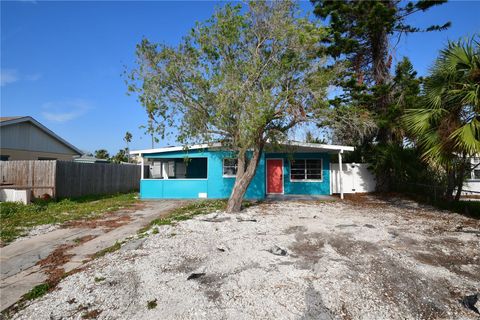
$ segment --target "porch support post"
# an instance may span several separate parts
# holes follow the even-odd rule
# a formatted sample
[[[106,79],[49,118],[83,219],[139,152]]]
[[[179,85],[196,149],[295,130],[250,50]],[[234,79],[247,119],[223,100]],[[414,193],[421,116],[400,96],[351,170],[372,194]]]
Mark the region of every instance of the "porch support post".
[[[145,179],[144,178],[144,159],[142,154],[140,154],[141,162],[141,180]]]
[[[342,160],[342,156],[343,150],[340,150],[338,154],[339,170],[340,194],[340,198],[343,199],[344,199],[343,186],[343,175]]]

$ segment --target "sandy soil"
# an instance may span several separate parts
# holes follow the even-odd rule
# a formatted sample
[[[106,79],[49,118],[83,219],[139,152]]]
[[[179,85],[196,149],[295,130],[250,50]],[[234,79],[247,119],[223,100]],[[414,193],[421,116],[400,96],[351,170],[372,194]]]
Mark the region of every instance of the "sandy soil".
[[[150,234],[140,247],[113,253],[88,264],[84,270],[63,280],[56,290],[33,302],[14,317],[20,319],[98,318],[103,319],[478,319],[480,315],[463,306],[460,299],[480,292],[480,221],[420,206],[407,200],[393,199],[388,202],[374,198],[358,198],[344,202],[279,202],[254,206],[237,215],[215,213],[179,223],[174,226],[160,226],[157,234]]]

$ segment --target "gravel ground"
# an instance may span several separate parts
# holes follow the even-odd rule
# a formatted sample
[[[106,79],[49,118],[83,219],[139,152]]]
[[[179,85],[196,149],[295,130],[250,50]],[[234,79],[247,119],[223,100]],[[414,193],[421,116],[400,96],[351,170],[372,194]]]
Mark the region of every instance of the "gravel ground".
[[[170,226],[157,227],[159,232],[150,234],[141,245],[107,255],[88,264],[84,270],[63,280],[56,290],[33,302],[13,317],[19,319],[80,319],[84,318],[117,319],[478,319],[480,315],[463,306],[459,300],[480,292],[480,221],[420,206],[407,200],[395,199],[388,201],[364,197],[344,202],[287,202],[265,203],[250,208],[237,215],[214,213]]]

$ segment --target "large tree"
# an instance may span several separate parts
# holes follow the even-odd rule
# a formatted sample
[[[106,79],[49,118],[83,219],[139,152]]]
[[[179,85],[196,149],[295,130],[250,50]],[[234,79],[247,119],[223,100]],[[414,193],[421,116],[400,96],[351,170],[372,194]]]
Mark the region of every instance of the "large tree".
[[[321,48],[320,40],[327,35],[324,29],[306,19],[298,18],[296,5],[289,1],[266,2],[262,1],[252,1],[245,8],[228,4],[218,9],[210,19],[196,24],[189,34],[175,47],[153,43],[144,38],[137,47],[137,67],[131,72],[129,90],[138,93],[140,101],[156,124],[158,131],[164,133],[165,129],[175,127],[178,141],[185,145],[197,142],[219,141],[227,148],[235,152],[238,159],[238,168],[235,182],[226,211],[233,212],[240,210],[243,197],[256,171],[257,166],[267,141],[274,143],[285,138],[289,130],[307,119],[317,110],[323,108],[330,73],[322,69],[327,60],[318,54]]]
[[[398,135],[398,128],[390,125],[399,122],[400,113],[392,112],[391,108],[397,109],[398,103],[393,95],[391,68],[394,57],[395,47],[401,36],[412,32],[443,30],[450,26],[449,22],[439,25],[433,25],[420,28],[407,23],[408,17],[417,12],[423,12],[435,6],[446,2],[446,0],[432,1],[403,2],[398,0],[370,1],[363,0],[311,0],[315,7],[315,14],[326,21],[331,31],[328,37],[323,40],[328,44],[326,51],[344,66],[343,76],[338,78],[337,85],[342,88],[343,92],[331,101],[333,105],[338,111],[339,116],[352,113],[364,118],[370,118],[375,121],[376,127],[374,131],[370,125],[357,132],[358,138],[352,137],[352,140],[361,140],[367,146],[373,143],[381,146],[391,144],[401,145],[402,137]],[[387,172],[379,171],[376,177],[385,182],[378,185],[381,189],[389,189]],[[391,118],[396,114],[397,118]]]
[[[447,198],[452,198],[452,191],[457,188],[456,201],[460,198],[462,187],[470,157],[480,154],[480,44],[478,35],[467,41],[451,42],[440,54],[425,81],[424,94],[421,105],[417,108],[407,110],[404,120],[410,132],[422,151],[423,159],[435,165],[441,165],[447,173],[448,185],[446,194]]]

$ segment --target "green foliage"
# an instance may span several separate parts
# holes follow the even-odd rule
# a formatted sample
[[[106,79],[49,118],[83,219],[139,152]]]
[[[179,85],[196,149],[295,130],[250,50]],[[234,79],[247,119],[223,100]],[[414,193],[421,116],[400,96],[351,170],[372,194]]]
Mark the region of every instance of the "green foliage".
[[[153,220],[148,226],[144,228],[139,231],[140,233],[144,232],[148,230],[154,226],[169,225],[176,222],[190,219],[195,216],[200,215],[206,214],[214,212],[218,210],[225,210],[227,204],[227,200],[203,200],[193,202],[175,209],[168,214],[164,217]],[[158,227],[152,232],[154,233],[158,233]],[[249,205],[247,201],[246,203],[247,207]]]
[[[366,1],[344,0],[335,1],[321,0],[311,0],[315,8],[314,13],[321,18],[327,20],[332,33],[323,40],[329,44],[327,52],[335,58],[344,57],[349,62],[347,76],[354,76],[360,87],[363,83],[381,85],[386,79],[380,79],[386,74],[379,74],[388,69],[391,62],[388,50],[388,42],[392,40],[394,36],[422,31],[437,31],[446,29],[450,26],[450,22],[445,23],[441,26],[433,25],[424,29],[409,25],[406,22],[409,16],[419,11],[426,11],[434,6],[443,4],[447,1],[434,1],[400,2],[391,0],[385,1]]]
[[[226,4],[223,8],[219,8],[211,18],[197,24],[178,46],[174,47],[152,43],[145,38],[137,47],[138,67],[130,73],[129,91],[139,93],[139,99],[161,133],[165,133],[166,128],[176,127],[178,131],[177,139],[182,143],[221,141],[235,150],[253,148],[267,140],[284,138],[286,132],[299,122],[306,121],[308,115],[321,106],[322,99],[325,95],[329,76],[328,72],[319,72],[325,60],[317,57],[320,39],[327,34],[324,29],[304,19],[295,18],[296,6],[290,1],[275,2],[249,2],[246,11],[239,5]]]
[[[148,130],[153,133],[168,134],[168,129],[174,129],[176,139],[183,144],[219,142],[237,154],[239,160],[237,175],[227,211],[238,211],[244,194],[254,175],[262,151],[267,141],[274,143],[286,139],[288,132],[299,123],[308,121],[326,107],[325,100],[327,90],[333,71],[325,68],[328,58],[321,53],[321,39],[327,35],[326,29],[304,18],[298,18],[297,5],[291,1],[250,1],[245,7],[228,3],[216,10],[212,17],[203,22],[198,22],[177,46],[159,45],[144,39],[137,46],[137,67],[128,74],[128,91],[137,94],[149,117]],[[251,161],[246,165],[247,150],[253,150]]]
[[[418,183],[433,185],[439,185],[443,183],[445,178],[443,174],[436,169],[438,168],[426,166],[420,159],[420,154],[417,149],[400,146],[391,142],[390,144],[384,144],[371,147],[367,160],[371,165],[372,172],[383,172],[389,181],[391,189],[398,190],[403,184]],[[388,183],[381,180],[383,175],[377,178],[377,184]]]
[[[104,256],[109,253],[112,253],[119,250],[121,247],[121,242],[116,241],[114,245],[111,246],[101,250],[97,252],[92,256],[95,258],[99,258]]]
[[[480,46],[477,35],[469,40],[454,42],[450,42],[446,48],[442,50],[434,65],[425,81],[425,92],[421,106],[407,110],[404,120],[409,132],[421,148],[423,152],[422,156],[425,160],[442,165],[448,169],[453,164],[453,160],[459,156],[464,155],[470,157],[480,153]]]
[[[112,156],[111,160],[113,163],[117,163],[128,162],[128,149],[120,149],[117,154],[113,157]]]
[[[9,242],[25,233],[31,228],[38,225],[61,223],[68,221],[89,218],[94,218],[99,216],[106,212],[111,212],[131,205],[137,202],[136,193],[131,193],[127,194],[121,194],[104,196],[89,196],[73,199],[64,199],[57,201],[53,201],[37,200],[30,204],[26,205],[20,203],[8,202],[4,202],[0,203],[0,217],[1,221],[0,228],[0,239],[4,242]]]
[[[110,159],[110,156],[107,150],[105,149],[98,149],[100,150],[95,150],[94,153],[95,158],[100,159]]]
[[[127,146],[128,148],[128,144],[132,141],[133,136],[128,130],[125,134],[125,135],[123,139],[127,144]]]
[[[47,283],[43,283],[38,285],[33,288],[27,293],[23,296],[25,299],[30,300],[36,299],[46,294],[50,289],[50,285]]]
[[[334,83],[343,90],[330,102],[333,107],[333,116],[328,124],[332,127],[335,142],[359,145],[377,142],[381,144],[396,143],[401,144],[403,136],[398,120],[406,106],[411,107],[410,103],[415,101],[415,79],[398,75],[414,75],[413,69],[408,61],[404,60],[398,64],[395,79],[390,73],[393,57],[390,51],[393,42],[398,42],[401,36],[413,32],[443,30],[450,26],[449,21],[441,26],[435,25],[421,29],[406,23],[409,16],[420,11],[425,11],[446,1],[430,1],[402,2],[390,0],[384,1],[364,1],[342,0],[338,1],[320,0],[311,0],[315,7],[315,14],[328,23],[331,32],[323,41],[327,44],[326,51],[341,65],[343,72]]]

